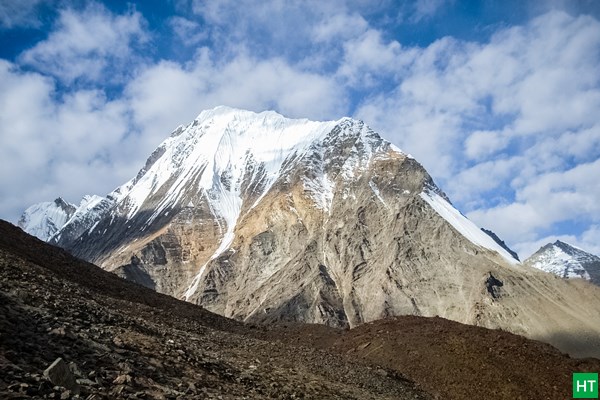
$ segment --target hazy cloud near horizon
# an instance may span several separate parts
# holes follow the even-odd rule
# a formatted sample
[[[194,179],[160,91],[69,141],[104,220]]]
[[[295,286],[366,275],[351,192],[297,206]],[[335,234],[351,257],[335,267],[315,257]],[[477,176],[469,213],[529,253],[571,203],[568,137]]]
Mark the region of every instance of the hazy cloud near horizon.
[[[492,10],[465,10],[458,1],[422,0],[395,7],[395,2],[337,1],[330,2],[238,1],[175,1],[160,9],[139,3],[119,9],[94,1],[81,6],[41,0],[25,2],[21,8],[7,2],[0,9],[0,32],[2,40],[22,33],[24,40],[0,60],[0,159],[4,160],[0,181],[0,217],[15,221],[26,206],[61,196],[74,203],[87,193],[105,194],[134,176],[152,150],[178,125],[190,122],[201,110],[223,104],[257,111],[273,109],[289,117],[335,120],[345,115],[363,119],[379,133],[421,161],[458,208],[479,225],[493,230],[524,257],[549,241],[560,239],[600,255],[600,113],[600,11],[590,5],[581,9],[557,1],[542,9],[537,2],[518,3],[527,13],[516,21],[506,17],[512,2]],[[464,20],[477,11],[481,15],[467,30]],[[25,40],[32,31],[43,33],[38,40]],[[6,15],[18,7],[14,21]]]

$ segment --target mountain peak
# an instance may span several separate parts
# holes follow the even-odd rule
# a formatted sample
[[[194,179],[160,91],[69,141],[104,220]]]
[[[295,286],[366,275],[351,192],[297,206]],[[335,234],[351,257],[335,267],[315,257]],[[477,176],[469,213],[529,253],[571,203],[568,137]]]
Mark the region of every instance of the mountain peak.
[[[361,148],[384,145],[397,152],[402,151],[382,139],[362,122],[346,117],[336,121],[311,121],[307,119],[289,119],[273,111],[266,111],[259,113],[222,106],[204,111],[190,124],[178,127],[151,155],[142,169],[134,179],[108,195],[123,203],[123,208],[128,210],[128,219],[138,212],[149,197],[158,194],[159,189],[164,190],[163,199],[152,219],[176,204],[180,198],[181,190],[189,184],[194,184],[215,198],[213,210],[233,223],[230,212],[240,206],[238,198],[244,184],[252,186],[253,190],[265,193],[280,176],[285,168],[310,154],[317,158],[323,147],[331,144],[333,140],[341,141],[350,136],[357,140],[362,139],[366,144]],[[229,204],[229,209],[226,213],[222,204]],[[254,171],[253,176],[244,176],[249,171]],[[366,149],[368,154],[372,154],[374,149]],[[169,190],[163,185],[172,183]]]
[[[526,260],[525,264],[541,270],[555,274],[563,278],[580,278],[588,280],[596,284],[600,285],[600,257],[587,252],[575,246],[569,244],[560,240],[556,240],[555,242],[544,245],[535,253]]]

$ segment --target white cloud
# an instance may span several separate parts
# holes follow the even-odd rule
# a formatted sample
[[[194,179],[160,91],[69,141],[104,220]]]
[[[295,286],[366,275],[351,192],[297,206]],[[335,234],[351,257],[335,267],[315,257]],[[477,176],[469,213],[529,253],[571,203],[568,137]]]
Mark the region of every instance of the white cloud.
[[[517,190],[517,197],[515,202],[486,209],[481,209],[469,212],[467,216],[482,226],[493,226],[497,234],[513,243],[528,242],[534,241],[537,237],[538,233],[550,228],[553,224],[570,220],[574,221],[581,220],[592,224],[600,222],[600,186],[597,178],[600,174],[600,159],[590,163],[584,163],[563,172],[554,172],[538,175],[533,179],[526,182],[522,187]]]
[[[465,141],[465,152],[468,157],[476,160],[488,157],[504,149],[508,143],[508,139],[505,133],[496,131],[474,131]]]
[[[257,2],[250,0],[233,0],[211,1],[193,0],[191,8],[193,13],[199,16],[211,26],[211,36],[215,42],[226,48],[232,44],[243,44],[247,47],[260,52],[267,57],[285,53],[304,44],[308,44],[307,40],[312,34],[312,27],[318,19],[326,19],[330,16],[342,13],[345,8],[343,2],[339,1],[324,2],[315,0],[305,2],[276,0],[270,0]]]
[[[381,32],[370,28],[359,36],[350,39],[344,42],[343,46],[344,50],[344,57],[343,62],[337,72],[338,75],[348,81],[349,85],[355,87],[367,87],[376,85],[385,79],[386,75],[392,74],[392,75],[401,73],[408,63],[412,61],[414,51],[403,49],[399,42],[395,41],[385,42],[382,37]]]
[[[139,12],[131,11],[123,15],[114,15],[103,6],[97,3],[89,3],[81,13],[72,9],[64,9],[60,11],[56,29],[43,41],[39,42],[20,56],[20,62],[33,67],[37,70],[56,77],[69,84],[78,79],[84,81],[115,80],[122,79],[122,75],[127,75],[134,66],[134,61],[137,56],[132,53],[132,46],[146,42],[149,38],[144,29],[145,21]]]
[[[198,22],[179,16],[174,16],[169,19],[169,24],[180,41],[186,46],[193,46],[197,45],[208,38],[208,32],[202,28],[202,27]]]
[[[414,2],[411,18],[411,22],[419,22],[425,19],[430,18],[440,11],[443,7],[448,5],[454,2],[454,0],[418,0]]]
[[[351,14],[339,13],[341,14],[335,14],[319,22],[314,25],[312,34],[313,38],[316,42],[331,42],[349,39],[359,36],[368,30],[369,26],[368,22],[360,15],[355,13]]]
[[[128,139],[128,119],[126,106],[120,101],[108,101],[100,91],[82,91],[69,94],[61,100],[55,100],[55,82],[37,73],[23,73],[16,66],[5,61],[0,61],[0,157],[4,162],[0,179],[0,207],[5,217],[15,219],[28,204],[63,196],[72,201],[78,201],[81,195],[87,193],[106,193],[113,189],[115,179],[126,181],[134,172],[127,157],[136,147],[132,140],[134,136]],[[138,166],[143,161],[143,155],[130,155]]]
[[[136,121],[145,133],[151,137],[163,136],[179,124],[186,123],[192,119],[203,109],[211,108],[221,104],[259,111],[267,109],[274,109],[290,117],[307,117],[315,119],[333,118],[342,114],[345,107],[345,98],[334,80],[296,69],[280,59],[258,60],[243,54],[225,63],[216,62],[207,48],[199,52],[195,60],[184,67],[176,63],[164,61],[149,67],[128,85],[127,92]]]
[[[40,142],[43,127],[40,123],[53,115],[53,105],[51,97],[54,86],[52,81],[37,74],[31,73],[21,74],[17,72],[15,66],[3,60],[0,63],[0,124],[1,122],[0,148],[3,153],[3,175],[6,185],[0,185],[4,188],[8,188],[19,182],[21,178],[15,172],[20,169],[24,169],[31,173],[44,165],[43,161],[48,155],[49,149]],[[7,172],[6,168],[15,170]]]
[[[263,1],[247,0],[228,0],[214,1],[190,0],[189,9],[193,15],[199,17],[208,28],[212,42],[219,44],[212,49],[226,55],[235,54],[240,46],[250,51],[253,55],[263,58],[284,58],[295,64],[302,65],[315,71],[323,72],[323,68],[336,68],[342,55],[340,48],[345,40],[356,38],[368,30],[369,24],[366,18],[374,13],[386,12],[390,7],[394,9],[394,2],[390,0],[382,0],[375,2],[364,0],[334,0],[328,1],[312,0],[302,1],[268,0]]]
[[[513,177],[519,173],[519,169],[524,161],[520,156],[510,157],[510,158],[490,160],[476,164],[472,167],[461,170],[451,181],[452,191],[452,200],[466,203],[470,209],[487,206],[487,203],[492,203],[499,200],[493,193],[501,190],[503,185]],[[461,188],[469,188],[465,192]]]
[[[574,244],[586,251],[590,252],[593,254],[600,256],[600,225],[596,224],[597,225],[592,225],[585,231],[581,235],[579,240],[574,242]]]
[[[36,8],[46,0],[2,0],[0,3],[0,27],[6,29],[11,29],[21,27],[37,27],[41,24],[39,18],[36,14]]]

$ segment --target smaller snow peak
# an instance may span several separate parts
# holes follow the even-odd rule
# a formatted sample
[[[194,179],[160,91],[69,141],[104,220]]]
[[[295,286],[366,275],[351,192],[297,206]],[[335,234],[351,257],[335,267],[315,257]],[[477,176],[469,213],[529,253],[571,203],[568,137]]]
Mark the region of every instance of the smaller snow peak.
[[[25,232],[37,237],[42,240],[46,241],[60,229],[64,226],[71,216],[75,213],[76,207],[59,197],[51,202],[45,202],[34,204],[26,209],[18,222],[18,226],[22,228]]]
[[[575,278],[580,278],[592,281],[594,283],[600,285],[600,257],[596,256],[576,247],[564,242],[558,240],[553,243],[549,243],[543,246],[535,253],[524,262],[530,266],[566,279]]]

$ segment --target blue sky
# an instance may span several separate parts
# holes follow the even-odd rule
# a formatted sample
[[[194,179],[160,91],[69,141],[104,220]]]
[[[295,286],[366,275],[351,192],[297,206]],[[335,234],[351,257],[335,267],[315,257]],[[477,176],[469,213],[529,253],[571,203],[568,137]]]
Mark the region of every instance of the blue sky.
[[[421,162],[462,212],[481,226],[492,229],[524,257],[547,242],[560,239],[600,255],[600,2],[593,0],[552,1],[356,0],[311,1],[187,0],[129,2],[117,1],[1,0],[0,9],[0,217],[14,222],[27,205],[61,196],[76,204],[85,193],[105,194],[135,175],[153,149],[178,125],[189,122],[203,110],[222,104],[258,111],[273,109],[289,117],[318,119],[359,118]]]

